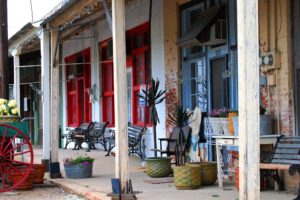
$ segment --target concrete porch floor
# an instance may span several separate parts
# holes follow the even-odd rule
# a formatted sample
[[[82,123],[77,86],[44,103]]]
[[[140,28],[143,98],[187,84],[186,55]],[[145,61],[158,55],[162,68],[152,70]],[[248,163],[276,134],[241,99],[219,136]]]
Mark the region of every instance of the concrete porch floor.
[[[225,188],[223,189],[218,188],[217,181],[214,186],[205,187],[195,190],[177,190],[173,183],[152,184],[144,181],[151,180],[159,180],[157,179],[149,178],[144,172],[141,166],[140,158],[134,156],[130,156],[130,161],[129,165],[130,169],[130,175],[132,182],[134,191],[138,191],[142,192],[136,195],[138,199],[149,200],[157,199],[162,200],[197,200],[201,199],[210,200],[214,200],[218,199],[225,200],[238,200],[238,192],[235,188],[233,182],[225,182]],[[53,179],[51,180],[60,186],[74,193],[84,196],[89,199],[111,199],[105,194],[112,192],[111,185],[111,180],[114,176],[114,157],[110,156],[106,158],[105,154],[106,152],[98,150],[91,150],[91,152],[86,152],[83,150],[76,151],[68,149],[60,149],[59,152],[60,167],[63,177],[65,177],[62,159],[74,155],[87,155],[96,159],[93,168],[93,177],[88,179],[69,179],[65,178],[59,179]],[[294,193],[271,191],[261,191],[261,200],[286,200],[296,198]],[[42,149],[34,149],[35,163],[40,163],[42,156]],[[170,178],[161,178],[165,180]]]

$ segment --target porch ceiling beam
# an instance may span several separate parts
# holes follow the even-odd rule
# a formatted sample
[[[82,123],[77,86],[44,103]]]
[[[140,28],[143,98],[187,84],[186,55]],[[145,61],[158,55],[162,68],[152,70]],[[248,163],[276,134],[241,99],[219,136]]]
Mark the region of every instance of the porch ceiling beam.
[[[129,181],[128,150],[128,135],[127,126],[128,120],[127,111],[127,95],[126,91],[127,86],[126,79],[126,66],[125,25],[125,9],[124,0],[112,0],[112,24],[113,46],[113,58],[114,66],[113,70],[114,80],[114,94],[115,116],[116,143],[115,173],[116,177],[120,179],[122,193],[129,194],[128,188]]]
[[[260,181],[259,166],[260,156],[259,152],[260,148],[259,127],[259,51],[258,28],[258,0],[246,0],[242,1],[237,1],[238,39],[238,72],[239,114],[239,172],[240,179],[239,186],[240,190],[239,195],[239,200],[258,200],[260,197]]]

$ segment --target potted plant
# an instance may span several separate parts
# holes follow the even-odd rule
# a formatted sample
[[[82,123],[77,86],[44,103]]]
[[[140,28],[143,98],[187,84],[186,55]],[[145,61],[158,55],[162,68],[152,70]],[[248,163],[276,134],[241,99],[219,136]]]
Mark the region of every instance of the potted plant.
[[[46,169],[46,165],[44,164],[33,164],[33,184],[43,184],[44,180],[44,176]]]
[[[137,95],[146,102],[147,107],[151,108],[150,109],[150,118],[153,128],[153,132],[154,148],[156,151],[157,147],[157,140],[156,127],[158,122],[159,124],[159,119],[157,111],[156,106],[157,105],[164,101],[166,91],[164,90],[159,90],[159,86],[160,82],[157,80],[152,79],[151,86],[149,87],[147,86],[146,90],[142,90],[142,94]],[[158,152],[154,151],[154,156],[156,157],[150,157],[145,159],[146,165],[146,170],[147,174],[151,177],[163,177],[168,176],[172,173],[171,164],[171,158],[167,157],[157,157],[157,153]]]
[[[201,185],[201,179],[200,166],[194,165],[185,165],[186,159],[186,152],[189,148],[191,141],[191,128],[188,126],[189,122],[188,123],[189,118],[192,113],[187,112],[181,105],[178,105],[174,111],[169,114],[170,123],[174,126],[173,130],[171,134],[178,133],[177,139],[178,147],[178,156],[177,154],[178,159],[177,166],[174,167],[174,184],[177,189],[198,189]],[[174,135],[170,137],[175,138]]]
[[[192,112],[186,112],[188,111],[183,109],[183,106],[179,105],[177,105],[175,110],[171,111],[169,115],[169,123],[175,127],[172,129],[177,129],[180,131],[171,131],[173,132],[177,132],[179,133],[178,138],[176,138],[178,141],[178,149],[179,155],[178,164],[180,165],[185,164],[186,160],[186,150],[189,150],[191,134],[191,128],[188,126],[189,122],[188,123],[189,118],[192,114]]]
[[[64,161],[64,166],[66,177],[72,179],[88,178],[92,177],[93,163],[95,159],[88,156],[78,156],[74,158],[73,157],[65,158]]]

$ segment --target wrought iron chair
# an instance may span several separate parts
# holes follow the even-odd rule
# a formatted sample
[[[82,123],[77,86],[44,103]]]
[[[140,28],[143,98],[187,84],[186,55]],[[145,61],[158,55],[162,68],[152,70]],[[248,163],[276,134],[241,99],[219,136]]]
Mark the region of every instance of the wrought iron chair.
[[[175,156],[175,163],[171,163],[177,165],[181,163],[181,162],[183,158],[185,162],[185,153],[188,148],[188,145],[186,145],[190,142],[184,142],[181,144],[179,144],[179,139],[180,131],[182,130],[184,134],[185,140],[186,141],[190,140],[191,130],[192,129],[188,126],[186,126],[181,128],[177,127],[174,127],[170,135],[170,138],[159,138],[160,144],[160,149],[152,149],[152,151],[156,151],[160,153],[161,156],[165,155],[169,157],[170,156]],[[166,149],[163,149],[163,142],[166,142]]]

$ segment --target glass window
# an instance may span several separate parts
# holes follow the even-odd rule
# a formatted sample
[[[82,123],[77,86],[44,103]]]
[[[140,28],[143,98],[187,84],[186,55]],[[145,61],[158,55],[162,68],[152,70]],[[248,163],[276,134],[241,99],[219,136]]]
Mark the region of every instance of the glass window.
[[[129,70],[129,72],[127,72],[127,91],[128,103],[127,101],[128,105],[128,121],[131,122],[132,122],[132,74]]]
[[[91,85],[90,78],[91,80],[90,73],[90,64],[82,63],[84,60],[88,63],[90,62],[90,48],[79,53],[70,56],[65,59],[66,64],[70,64],[66,68],[66,77],[67,81],[66,85],[67,93],[67,112],[68,126],[73,127],[77,126],[83,122],[89,122],[91,119],[91,104],[89,100],[89,96],[88,91]]]
[[[193,110],[196,106],[200,107],[201,111],[203,112],[207,111],[207,91],[206,70],[205,59],[204,57],[192,62],[189,62],[187,66],[191,69],[187,71],[189,71],[189,74],[186,73],[185,75],[187,79],[188,81],[189,79],[189,88],[190,88],[188,93],[189,99],[189,103],[188,107],[192,108]]]

